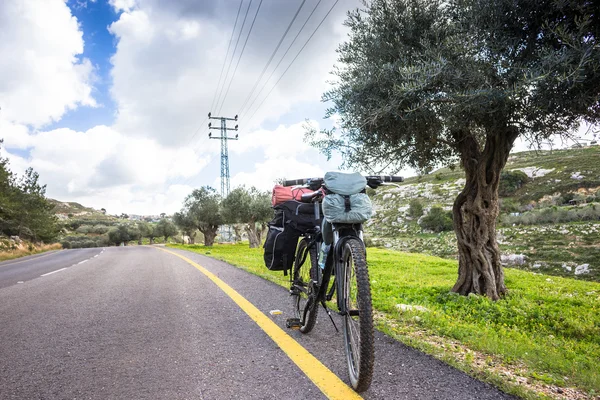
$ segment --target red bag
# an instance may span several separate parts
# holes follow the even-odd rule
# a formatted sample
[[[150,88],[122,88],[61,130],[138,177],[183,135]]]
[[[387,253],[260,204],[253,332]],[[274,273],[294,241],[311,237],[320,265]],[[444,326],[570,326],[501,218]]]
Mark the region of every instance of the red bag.
[[[313,191],[307,188],[303,187],[288,187],[280,185],[275,185],[272,192],[272,205],[274,206],[290,200],[295,200],[300,201],[302,194],[307,193],[312,193]]]

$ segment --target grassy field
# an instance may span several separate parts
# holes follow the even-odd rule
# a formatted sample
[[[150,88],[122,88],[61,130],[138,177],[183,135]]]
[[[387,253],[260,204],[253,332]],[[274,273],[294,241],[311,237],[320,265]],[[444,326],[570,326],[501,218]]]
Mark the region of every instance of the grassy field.
[[[417,254],[409,254],[369,247],[368,255],[374,305],[379,329],[404,342],[436,356],[479,378],[492,383],[511,393],[527,398],[595,398],[600,392],[600,284],[538,274],[506,268],[506,281],[510,294],[496,303],[479,296],[462,297],[448,292],[457,277],[457,261]],[[249,249],[247,244],[234,245],[218,245],[211,248],[200,246],[170,246],[193,251],[226,261],[283,286],[289,285],[282,273],[269,271],[263,266],[262,249]],[[426,311],[401,311],[400,304],[425,306]]]

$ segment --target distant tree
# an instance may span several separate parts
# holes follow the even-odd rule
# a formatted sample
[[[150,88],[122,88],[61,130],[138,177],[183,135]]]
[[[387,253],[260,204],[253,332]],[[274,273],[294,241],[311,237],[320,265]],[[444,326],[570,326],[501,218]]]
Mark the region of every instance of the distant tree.
[[[101,208],[101,210],[99,210],[103,213],[101,214],[106,214],[106,212],[107,212],[105,208]]]
[[[152,225],[147,222],[143,221],[141,221],[136,224],[138,229],[140,233],[138,244],[142,246],[142,239],[145,238],[150,238],[150,244],[153,244],[154,232],[153,234],[154,229]]]
[[[155,238],[160,236],[158,231],[157,230],[157,224],[153,223],[148,223],[146,226],[146,232],[145,237],[149,237],[149,244],[154,244],[154,240]]]
[[[173,222],[177,225],[184,235],[188,236],[191,244],[195,244],[195,238],[197,234],[198,230],[197,226],[198,224],[194,217],[192,213],[188,212],[176,212],[173,216]]]
[[[141,244],[142,237],[141,232],[138,227],[137,224],[127,224],[128,232],[131,241],[137,240],[139,245],[140,244]]]
[[[191,194],[186,197],[181,213],[187,214],[196,222],[198,230],[203,233],[205,246],[212,246],[216,237],[219,226],[223,223],[220,207],[221,197],[213,188],[207,186],[199,189],[195,189]]]
[[[160,218],[163,219],[166,217],[166,213],[162,212],[164,213],[160,213]]]
[[[175,236],[178,233],[177,228],[174,223],[167,219],[163,217],[157,224],[155,228],[155,232],[157,236],[161,236],[164,237],[164,241],[167,242],[169,237]]]
[[[556,134],[567,136],[576,130],[583,119],[592,125],[600,120],[600,10],[598,1],[514,0],[370,0],[363,11],[351,11],[345,24],[349,29],[349,40],[339,47],[339,63],[333,88],[322,98],[333,103],[326,115],[336,117],[340,130],[323,131],[319,136],[311,130],[313,144],[330,156],[334,150],[340,150],[347,166],[395,171],[406,165],[425,172],[441,164],[451,164],[459,160],[466,176],[465,186],[454,202],[453,217],[459,252],[458,279],[452,290],[464,295],[471,293],[483,294],[495,300],[507,292],[496,237],[499,178],[516,139],[522,136],[538,143]]]
[[[118,217],[121,219],[129,219],[129,215],[125,213],[123,213]]]
[[[500,176],[500,179],[498,191],[499,196],[505,197],[513,194],[524,185],[529,181],[528,175],[521,171],[517,170],[513,171],[503,171]]]
[[[0,233],[7,235],[17,235],[22,238],[37,242],[51,242],[55,240],[60,230],[57,219],[53,212],[54,206],[45,198],[46,186],[39,184],[39,174],[29,167],[19,180],[9,169],[7,160],[0,156]]]
[[[108,233],[108,237],[111,244],[120,245],[122,242],[125,246],[132,239],[130,235],[130,230],[127,224],[121,224],[111,229]]]
[[[235,189],[222,201],[222,212],[225,223],[241,223],[245,224],[245,229],[248,235],[250,248],[259,247],[262,241],[262,232],[267,222],[272,218],[273,212],[271,205],[271,195],[266,192],[262,192],[253,187],[249,189],[242,186]]]

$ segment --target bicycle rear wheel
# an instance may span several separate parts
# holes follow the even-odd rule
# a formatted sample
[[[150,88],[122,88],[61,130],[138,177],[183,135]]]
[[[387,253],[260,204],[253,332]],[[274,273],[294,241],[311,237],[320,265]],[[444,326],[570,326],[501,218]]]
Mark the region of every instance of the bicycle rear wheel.
[[[342,279],[342,300],[346,307],[347,312],[344,316],[344,324],[343,329],[349,374],[352,387],[359,393],[369,388],[372,379],[374,360],[374,337],[371,296],[370,286],[364,246],[358,238],[350,238],[344,243],[342,254],[341,277],[339,274],[337,279]]]
[[[303,238],[298,245],[293,271],[293,286],[294,290],[293,301],[295,316],[300,322],[300,326],[299,330],[303,333],[307,333],[312,330],[316,322],[318,311],[318,304],[315,291],[316,289],[315,282],[318,282],[318,266],[317,259],[318,255],[316,246],[308,247],[308,240]]]

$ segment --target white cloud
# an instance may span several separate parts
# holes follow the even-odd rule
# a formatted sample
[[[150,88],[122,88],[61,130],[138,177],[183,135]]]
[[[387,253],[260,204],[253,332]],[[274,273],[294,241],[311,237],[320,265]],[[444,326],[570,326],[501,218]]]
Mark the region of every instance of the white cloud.
[[[84,44],[81,31],[76,18],[72,16],[69,8],[63,0],[3,0],[0,4],[0,54],[4,55],[0,59],[0,108],[0,117],[11,122],[39,127],[50,122],[59,120],[66,111],[80,105],[95,106],[96,103],[91,94],[94,68],[88,59],[79,59]]]
[[[0,113],[0,139],[4,140],[3,146],[12,149],[25,149],[31,146],[33,142],[33,137],[29,133],[29,129],[25,125],[13,123],[1,118],[2,116]]]
[[[132,212],[131,207],[143,206],[147,210],[152,209],[152,201],[157,201],[156,208],[170,204],[171,200],[162,197],[173,188],[181,188],[182,185],[168,186],[164,183],[173,178],[178,177],[188,178],[197,174],[209,163],[209,158],[198,158],[191,149],[166,149],[150,139],[125,137],[111,128],[104,126],[97,126],[85,132],[79,132],[68,129],[58,129],[50,131],[43,131],[22,140],[30,145],[29,159],[8,154],[11,164],[11,170],[20,174],[28,167],[33,167],[40,175],[42,183],[48,183],[47,196],[61,200],[78,201],[86,205],[102,207],[109,209],[110,205],[119,208],[114,212]],[[180,207],[183,196],[176,190],[177,195]],[[178,207],[169,211],[175,211]]]
[[[296,179],[323,176],[325,172],[321,166],[311,163],[300,161],[294,158],[284,157],[277,157],[275,158],[270,158],[263,162],[254,164],[255,171],[251,172],[244,172],[237,174],[232,178],[231,183],[232,188],[244,185],[248,187],[253,186],[263,190],[272,190],[275,180],[279,178]]]
[[[118,12],[124,11],[127,12],[131,11],[136,5],[136,0],[109,0],[109,4]]]
[[[283,124],[278,126],[275,130],[260,129],[243,136],[239,139],[239,145],[232,146],[232,151],[237,154],[242,154],[248,152],[254,152],[261,149],[269,157],[277,157],[292,156],[314,149],[304,140],[305,130],[305,122],[301,122],[287,127]],[[318,127],[317,121],[311,121],[311,125]]]
[[[185,145],[192,134],[204,120],[209,110],[216,116],[220,107],[211,107],[237,8],[228,3],[196,2],[188,0],[165,2],[154,0],[141,0],[124,5],[114,0],[110,3],[124,12],[109,28],[118,40],[117,51],[112,58],[114,83],[112,94],[118,106],[118,115],[115,128],[126,135],[151,137],[168,146]],[[273,120],[292,109],[294,104],[305,102],[319,102],[336,57],[335,49],[342,38],[343,31],[340,27],[346,9],[338,5],[271,95],[250,125],[251,111],[244,114],[239,122],[241,133],[267,118]],[[242,104],[249,93],[295,10],[284,2],[265,2],[261,9],[238,70],[220,114],[230,116],[240,113]],[[265,91],[264,96],[328,10],[329,5],[321,5],[308,24]],[[308,15],[313,6],[308,4],[302,11],[275,59],[279,57]],[[253,4],[237,52],[239,54],[255,8]],[[230,78],[233,73],[237,59],[237,54],[230,71]],[[203,125],[200,136],[207,136],[207,130]],[[273,24],[273,20],[285,21],[281,24]]]

